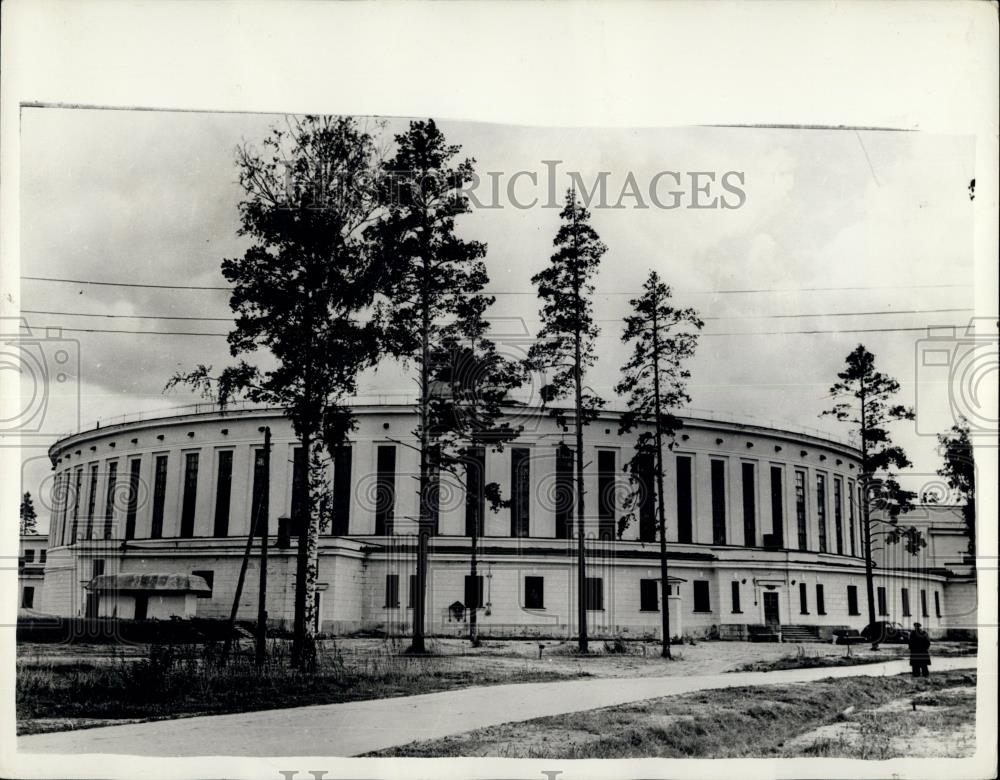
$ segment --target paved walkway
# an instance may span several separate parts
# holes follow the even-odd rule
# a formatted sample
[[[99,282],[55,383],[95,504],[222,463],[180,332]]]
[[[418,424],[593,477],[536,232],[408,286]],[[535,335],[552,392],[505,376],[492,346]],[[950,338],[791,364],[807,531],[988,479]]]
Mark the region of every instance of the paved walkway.
[[[55,754],[126,754],[150,756],[353,756],[418,740],[439,738],[493,725],[598,708],[700,690],[740,686],[800,682],[836,677],[895,675],[910,670],[906,661],[839,667],[709,675],[595,679],[475,687],[415,696],[223,715],[195,717],[18,737],[18,751]],[[934,658],[933,672],[976,667],[976,657]]]

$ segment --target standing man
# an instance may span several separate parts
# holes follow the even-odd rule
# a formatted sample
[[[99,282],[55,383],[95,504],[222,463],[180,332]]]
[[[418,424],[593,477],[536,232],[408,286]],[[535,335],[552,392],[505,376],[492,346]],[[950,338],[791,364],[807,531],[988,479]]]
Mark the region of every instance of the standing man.
[[[920,623],[915,623],[908,642],[910,657],[910,663],[913,677],[929,677],[930,653],[929,655],[930,641],[929,636]]]

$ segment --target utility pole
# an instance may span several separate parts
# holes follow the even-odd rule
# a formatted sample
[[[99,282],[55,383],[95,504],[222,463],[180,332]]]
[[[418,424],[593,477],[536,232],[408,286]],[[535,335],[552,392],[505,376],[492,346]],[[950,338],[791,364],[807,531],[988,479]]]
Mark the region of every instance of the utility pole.
[[[260,502],[261,506],[259,523],[261,552],[260,559],[259,588],[256,647],[256,663],[259,668],[264,665],[266,657],[266,637],[267,619],[266,600],[267,584],[269,513],[269,489],[270,467],[271,432],[269,426],[264,426],[258,429],[264,434],[263,457],[263,482]]]

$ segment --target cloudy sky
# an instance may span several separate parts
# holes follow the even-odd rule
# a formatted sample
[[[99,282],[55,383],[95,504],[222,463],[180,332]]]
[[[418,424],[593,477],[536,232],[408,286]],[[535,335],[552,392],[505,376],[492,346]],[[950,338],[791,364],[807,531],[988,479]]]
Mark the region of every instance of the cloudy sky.
[[[608,246],[596,284],[595,309],[602,331],[589,384],[612,402],[621,359],[621,316],[652,267],[674,286],[678,302],[696,307],[707,323],[692,369],[692,414],[706,409],[732,417],[843,434],[837,423],[819,417],[846,354],[861,341],[876,354],[881,368],[902,382],[901,402],[917,405],[918,425],[901,426],[896,434],[923,475],[938,468],[934,437],[922,434],[950,426],[948,384],[915,363],[927,327],[968,324],[973,304],[972,207],[967,186],[976,173],[970,138],[884,131],[723,128],[609,130],[520,127],[441,121],[444,134],[473,158],[484,181],[476,192],[484,206],[492,203],[491,181],[500,182],[500,208],[480,208],[461,220],[461,232],[488,244],[487,263],[497,301],[491,315],[514,337],[536,331],[538,302],[529,279],[548,262],[559,209],[545,208],[550,170],[557,192],[565,190],[574,171],[587,183],[606,170],[609,206],[615,203],[631,172],[644,195],[657,172],[681,172],[682,187],[660,178],[661,203],[671,188],[686,191],[680,208],[668,210],[627,197],[620,208],[593,208],[592,223]],[[21,274],[27,276],[156,285],[224,286],[219,261],[240,254],[234,150],[242,141],[257,142],[281,116],[28,108],[22,110]],[[22,315],[36,336],[58,326],[80,356],[80,424],[86,428],[124,413],[164,408],[197,400],[179,390],[164,396],[163,386],[174,372],[201,363],[223,365],[229,360],[224,337],[78,332],[82,329],[226,333],[227,292],[23,280]],[[23,489],[43,494],[49,470],[44,448],[77,425],[68,382],[51,387],[43,432],[24,453]],[[727,170],[742,173],[745,203],[738,209],[690,209],[689,172],[715,172],[716,182]],[[400,368],[388,362],[363,380],[364,394],[406,393],[413,385]],[[517,208],[506,189],[518,171],[536,174],[515,179],[514,199],[534,207]],[[734,198],[715,185],[708,197]],[[385,128],[388,134],[406,124],[396,119]]]

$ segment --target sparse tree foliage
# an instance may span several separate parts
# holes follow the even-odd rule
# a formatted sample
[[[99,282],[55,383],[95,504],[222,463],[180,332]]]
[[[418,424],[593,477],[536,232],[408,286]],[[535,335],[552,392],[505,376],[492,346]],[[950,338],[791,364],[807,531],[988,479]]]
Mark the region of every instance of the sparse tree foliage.
[[[824,413],[849,424],[861,444],[861,468],[860,481],[862,489],[861,513],[869,623],[876,621],[872,552],[873,537],[881,536],[884,544],[904,543],[908,553],[915,554],[927,543],[915,527],[900,527],[899,516],[911,510],[915,493],[901,488],[892,471],[909,467],[911,463],[902,448],[892,443],[889,428],[892,422],[915,419],[913,410],[893,402],[900,385],[896,380],[876,370],[875,357],[861,344],[847,356],[845,369],[837,374],[840,381],[831,386],[830,395],[838,401]]]
[[[417,366],[418,424],[414,433],[418,441],[420,460],[418,483],[419,509],[416,584],[411,652],[425,653],[425,615],[429,536],[434,532],[432,499],[437,490],[438,471],[449,444],[440,399],[435,400],[435,350],[448,350],[446,342],[457,332],[449,324],[462,317],[469,298],[480,294],[488,280],[484,261],[486,245],[461,239],[455,233],[455,219],[471,210],[463,189],[474,179],[473,160],[456,160],[460,147],[448,143],[433,120],[411,122],[407,131],[396,136],[396,153],[386,164],[382,195],[385,214],[368,232],[386,271],[383,288],[389,301],[385,312],[387,351]]]
[[[485,483],[483,469],[487,451],[501,452],[505,444],[518,437],[520,429],[512,427],[505,419],[503,407],[511,392],[524,382],[523,366],[500,355],[494,342],[487,337],[488,327],[484,312],[496,299],[485,295],[471,295],[462,300],[457,308],[457,319],[442,329],[441,338],[432,348],[431,362],[432,388],[430,403],[430,423],[432,447],[432,474],[449,473],[456,479],[464,479],[466,486],[482,483],[482,501],[476,489],[468,492],[466,498],[467,517],[471,518],[470,551],[470,575],[474,583],[478,582],[478,542],[485,519],[483,513],[488,501],[493,512],[510,505],[509,499],[504,499],[498,482]],[[469,637],[473,645],[479,645],[477,604],[470,610]]]
[[[534,370],[546,372],[546,381],[540,390],[543,406],[572,397],[575,434],[575,500],[577,520],[578,618],[579,631],[578,640],[580,653],[588,652],[585,555],[583,429],[597,417],[605,402],[584,384],[586,371],[597,361],[593,345],[599,332],[592,313],[593,281],[606,248],[589,222],[590,214],[578,201],[575,190],[567,191],[565,206],[560,215],[562,222],[554,240],[555,250],[547,267],[532,278],[542,302],[540,313],[542,324],[538,337],[529,354],[529,363]],[[565,409],[551,407],[551,413],[564,430],[569,429]]]
[[[672,412],[690,402],[685,385],[691,374],[683,365],[694,355],[700,330],[704,324],[694,309],[671,306],[672,291],[653,270],[643,285],[643,295],[630,301],[632,313],[626,316],[622,341],[633,349],[622,369],[622,379],[614,390],[627,400],[628,410],[621,419],[619,434],[629,433],[641,424],[652,423],[654,429],[641,431],[636,438],[635,453],[625,466],[636,489],[629,500],[630,511],[624,517],[618,534],[634,519],[641,491],[654,489],[652,485],[641,485],[643,463],[652,460],[660,546],[662,645],[662,657],[670,658],[669,592],[664,491],[664,447],[673,450],[675,434],[682,422]]]
[[[24,535],[29,534],[37,534],[37,515],[33,504],[33,500],[30,492],[25,492],[20,503],[20,534]]]
[[[223,260],[222,273],[234,288],[229,302],[237,322],[228,337],[231,356],[242,359],[213,376],[211,366],[199,366],[194,372],[175,376],[168,387],[180,383],[196,387],[223,404],[239,397],[283,408],[307,455],[306,516],[299,537],[299,563],[296,587],[293,663],[304,668],[314,664],[315,591],[318,572],[318,538],[329,487],[323,473],[328,456],[345,442],[356,423],[346,402],[356,391],[356,376],[378,358],[379,326],[371,311],[382,273],[362,235],[380,209],[375,184],[380,163],[373,136],[349,117],[287,118],[285,129],[274,128],[259,151],[245,145],[237,151],[237,168],[245,199],[239,204],[240,232],[252,244],[241,258]]]
[[[976,556],[976,484],[975,463],[968,422],[962,419],[946,433],[938,436],[944,462],[938,473],[956,493],[962,502],[961,509],[969,540],[968,551],[970,556]]]

